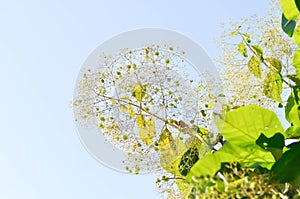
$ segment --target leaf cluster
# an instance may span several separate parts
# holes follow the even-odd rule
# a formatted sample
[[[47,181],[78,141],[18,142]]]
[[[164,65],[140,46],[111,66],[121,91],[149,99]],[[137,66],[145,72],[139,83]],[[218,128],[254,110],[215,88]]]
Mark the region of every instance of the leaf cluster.
[[[299,80],[300,54],[298,49],[294,54],[293,59],[293,65],[296,73],[282,74],[283,62],[276,57],[265,57],[261,46],[253,44],[249,34],[241,32],[241,27],[238,27],[236,31],[231,32],[231,36],[239,35],[242,40],[237,46],[237,51],[246,59],[248,59],[248,70],[258,79],[264,78],[263,89],[264,96],[271,98],[279,103],[279,108],[284,108],[286,120],[290,123],[290,127],[285,130],[274,112],[264,108],[254,105],[249,105],[232,110],[223,115],[216,115],[215,119],[221,134],[224,138],[225,142],[219,150],[213,152],[198,160],[191,169],[186,178],[185,183],[192,184],[188,198],[288,198],[299,197],[300,177],[300,170],[297,165],[300,163],[300,144],[299,140],[300,136],[300,110],[299,106],[300,88]],[[300,2],[291,0],[292,1],[282,1],[283,12],[282,17],[282,29],[288,36],[293,37],[296,43],[300,45],[299,26],[296,27],[296,20],[299,14],[299,8]],[[283,84],[290,89],[290,94],[287,100],[282,99]],[[263,65],[268,71],[264,77],[261,72]],[[288,141],[293,139],[292,144]]]

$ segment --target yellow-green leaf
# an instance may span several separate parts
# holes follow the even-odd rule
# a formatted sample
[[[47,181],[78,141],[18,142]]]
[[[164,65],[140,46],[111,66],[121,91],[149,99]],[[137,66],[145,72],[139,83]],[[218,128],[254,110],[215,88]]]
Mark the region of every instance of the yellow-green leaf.
[[[127,112],[127,107],[126,106],[121,104],[120,106],[120,110],[123,112]]]
[[[250,60],[248,62],[248,67],[249,71],[253,73],[256,77],[261,78],[261,66],[260,61],[256,56],[252,56]]]
[[[290,122],[291,122],[291,120],[289,116],[289,114],[292,108],[295,104],[294,98],[292,94],[294,93],[292,93],[289,97],[286,104],[285,109],[285,116],[287,121]]]
[[[264,60],[268,62],[272,67],[277,69],[278,72],[281,72],[282,68],[282,65],[281,61],[275,58],[269,57],[271,58],[265,58]]]
[[[143,115],[141,114],[140,113],[137,117],[136,122],[138,127],[143,128],[144,128],[146,124],[145,125],[145,120]]]
[[[275,72],[272,72],[272,71],[268,73],[264,81],[264,93],[267,97],[272,98],[278,102],[282,103],[281,95],[282,91],[282,78],[280,74]]]
[[[298,109],[299,106],[295,104],[291,109],[289,113],[289,117],[292,122],[294,126],[300,126],[299,110]]]
[[[133,108],[132,109],[132,105],[129,104],[128,107],[128,112],[130,116],[131,117],[135,117],[136,115]]]
[[[123,99],[131,101],[129,97],[124,95],[125,96],[121,96],[121,99]]]
[[[179,159],[177,156],[177,150],[174,140],[170,131],[166,128],[161,132],[161,133],[160,137],[158,141],[158,148],[160,152],[160,161],[162,166],[164,167],[168,165],[173,168],[177,168],[175,165],[171,166],[175,163],[172,163],[176,158]],[[170,172],[172,173],[176,171],[174,170],[171,171],[171,168],[166,167],[165,169]],[[178,161],[177,164],[179,163]],[[171,162],[172,164],[170,164]]]
[[[293,37],[299,48],[300,46],[300,26],[296,26],[298,27],[294,30],[294,36]]]
[[[295,0],[281,0],[282,9],[285,16],[288,20],[297,20],[299,13],[299,11],[295,2]]]
[[[167,128],[163,130],[161,134],[158,142],[158,146],[160,154],[160,162],[163,168],[170,173],[174,174],[176,176],[181,176],[180,172],[179,171],[178,166],[180,162],[181,156],[186,152],[187,148],[186,144],[179,138],[173,139],[171,132],[170,132]]]
[[[145,126],[144,127],[140,127],[140,139],[144,142],[149,146],[151,143],[155,135],[155,121],[151,119],[150,119],[145,122]]]
[[[270,137],[279,132],[285,136],[284,129],[275,113],[267,109],[254,105],[251,105],[243,107],[228,112],[221,117],[216,117],[216,123],[219,129],[226,140],[226,142],[221,149],[213,153],[209,153],[204,157],[199,159],[192,168],[187,177],[187,180],[191,180],[192,176],[200,176],[213,175],[221,168],[221,163],[228,162],[239,162],[246,166],[253,166],[254,164],[258,164],[263,167],[270,169],[274,163],[275,159],[270,152],[266,151],[256,144],[257,139],[263,132],[266,136]]]
[[[255,52],[255,55],[261,59],[262,61],[263,57],[263,50],[260,46],[256,45],[253,45],[252,47]]]
[[[234,36],[236,33],[236,31],[232,31],[231,33],[230,31],[230,36]]]
[[[300,78],[300,50],[297,50],[294,55],[293,60],[293,64],[296,70],[297,77]]]
[[[245,57],[248,57],[247,50],[247,49],[244,43],[242,42],[238,44],[238,52]]]
[[[117,104],[117,103],[114,99],[110,99],[111,104]]]
[[[173,138],[171,133],[166,127],[161,133],[160,137],[158,141],[158,146],[160,150],[167,146],[171,145],[172,141],[173,143]]]
[[[208,132],[208,130],[207,129],[200,126],[198,126],[196,132],[197,134],[204,138],[205,137],[207,136]]]
[[[133,85],[132,96],[136,98],[137,101],[141,102],[143,98],[145,95],[145,89],[146,91],[145,87],[144,87],[139,83],[135,83],[134,87]]]

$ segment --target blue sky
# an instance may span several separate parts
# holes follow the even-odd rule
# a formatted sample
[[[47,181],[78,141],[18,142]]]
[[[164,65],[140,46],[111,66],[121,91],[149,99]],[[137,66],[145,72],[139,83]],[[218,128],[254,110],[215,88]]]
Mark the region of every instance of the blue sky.
[[[1,116],[0,135],[0,198],[7,199],[54,199],[84,199],[120,198],[127,199],[154,199],[159,197],[155,191],[155,175],[132,176],[116,172],[101,165],[88,154],[80,142],[75,129],[72,111],[69,105],[72,98],[74,84],[81,65],[90,53],[100,44],[114,35],[133,29],[147,27],[157,27],[170,29],[185,34],[203,47],[211,58],[215,57],[220,52],[213,40],[221,33],[220,22],[226,22],[230,18],[248,17],[254,14],[264,15],[268,9],[268,1],[216,0],[207,1],[201,0],[185,1],[169,0],[161,1],[155,0],[149,1],[143,0],[71,1],[63,0],[41,1],[35,0],[21,1],[11,0],[0,2],[0,65],[1,69],[0,88],[1,92],[0,105]]]

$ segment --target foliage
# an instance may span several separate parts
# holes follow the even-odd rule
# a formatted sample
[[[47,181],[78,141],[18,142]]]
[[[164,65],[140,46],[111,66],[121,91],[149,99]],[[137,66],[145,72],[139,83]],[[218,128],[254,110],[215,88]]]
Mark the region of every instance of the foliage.
[[[241,26],[231,33],[231,36],[238,35],[242,40],[237,46],[237,51],[245,58],[249,57],[249,51],[252,55],[248,62],[248,70],[257,78],[263,78],[263,92],[266,97],[271,98],[276,101],[282,106],[283,103],[282,94],[283,83],[290,91],[290,96],[285,104],[286,119],[292,125],[285,131],[274,113],[268,110],[252,105],[250,105],[233,110],[223,116],[218,116],[217,120],[223,121],[223,126],[219,126],[219,130],[226,140],[221,149],[202,158],[194,164],[185,181],[194,185],[189,195],[190,198],[270,198],[291,198],[299,196],[299,192],[300,172],[298,167],[300,159],[299,146],[299,142],[293,143],[285,146],[285,139],[295,138],[299,138],[299,97],[298,64],[299,54],[297,49],[292,60],[294,70],[290,70],[282,71],[283,67],[286,69],[291,66],[285,66],[279,57],[269,57],[265,58],[263,49],[261,46],[253,44],[248,33],[241,32]],[[299,11],[294,1],[289,5],[285,4],[289,1],[282,1],[283,12],[282,24],[289,20],[293,20],[298,18]],[[291,27],[282,26],[284,32],[290,37],[294,35],[295,42],[298,43],[298,30],[294,31],[296,25]],[[229,163],[232,169],[230,170],[221,166]],[[262,65],[266,73],[265,77],[261,75]],[[234,178],[229,177],[235,174]],[[266,187],[262,191],[261,187]],[[250,188],[257,188],[253,190]]]
[[[223,176],[226,181],[218,177],[202,176],[193,178],[192,182],[194,186],[191,191],[187,198],[220,198],[224,199],[235,198],[280,198],[283,194],[280,193],[286,188],[281,184],[273,185],[269,183],[269,176],[265,175],[265,170],[261,168],[255,168],[257,169],[243,167],[237,163],[225,163],[221,165]]]
[[[259,18],[255,16],[247,19],[242,19],[237,22],[230,21],[228,25],[223,25],[225,30],[223,34],[217,40],[222,51],[222,55],[217,61],[221,76],[226,86],[225,91],[229,106],[232,107],[247,105],[252,104],[256,104],[260,106],[267,107],[272,110],[278,112],[277,106],[279,105],[275,101],[275,100],[264,95],[264,92],[268,92],[269,89],[264,88],[265,78],[270,71],[259,58],[253,53],[256,51],[255,47],[259,50],[260,45],[265,64],[271,62],[271,65],[278,65],[279,61],[281,62],[281,73],[283,77],[295,70],[292,64],[293,53],[297,48],[293,40],[285,36],[282,31],[276,8],[273,8],[266,17]],[[248,57],[244,57],[237,49],[240,42],[246,47],[247,51]],[[286,91],[290,89],[283,83],[282,90],[284,96]],[[269,74],[269,78],[274,78],[277,76]],[[246,45],[253,47],[254,52]],[[278,87],[280,91],[280,83]],[[228,30],[231,31],[228,35]]]
[[[186,74],[184,80],[178,75],[186,65],[180,64],[185,61],[176,54],[172,54],[173,47],[146,46],[141,49],[123,51],[119,57],[108,61],[111,65],[105,71],[89,69],[83,72],[79,87],[79,96],[74,102],[75,112],[85,123],[96,125],[100,132],[112,143],[128,153],[129,161],[125,162],[126,169],[137,174],[142,171],[159,169],[161,175],[156,182],[161,192],[170,198],[300,198],[300,170],[297,166],[300,162],[300,49],[300,26],[297,26],[300,4],[297,0],[281,0],[283,12],[279,19],[274,15],[270,16],[272,24],[264,17],[258,25],[260,31],[249,32],[244,29],[247,20],[238,25],[230,34],[226,33],[236,44],[232,46],[222,40],[221,45],[224,50],[221,75],[226,85],[225,92],[228,103],[224,105],[224,112],[213,112],[213,104],[219,100],[217,96],[212,95],[208,82],[193,79]],[[283,108],[289,127],[285,129],[274,111]],[[218,129],[218,135],[209,128],[213,121]],[[131,159],[131,154],[138,154],[138,161]],[[189,93],[189,87],[196,88]],[[224,41],[229,37],[224,36]]]
[[[212,105],[219,98],[210,93],[209,85],[214,86],[202,77],[192,65],[175,51],[175,47],[165,46],[147,45],[139,49],[123,49],[118,55],[102,55],[102,63],[107,67],[86,68],[81,71],[81,77],[78,84],[76,97],[73,103],[77,122],[97,129],[110,143],[126,153],[127,159],[123,160],[123,168],[132,173],[142,173],[161,169],[169,172],[173,171],[172,165],[181,162],[181,168],[180,173],[187,173],[196,159],[186,163],[180,156],[189,154],[188,150],[197,139],[200,144],[204,139],[210,146],[214,133],[208,131],[212,118]],[[188,66],[191,73],[185,72]]]

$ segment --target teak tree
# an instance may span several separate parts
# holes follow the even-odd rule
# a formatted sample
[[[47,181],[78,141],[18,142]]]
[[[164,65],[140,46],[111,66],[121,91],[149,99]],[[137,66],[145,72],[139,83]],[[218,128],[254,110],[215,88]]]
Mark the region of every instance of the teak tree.
[[[97,126],[99,132],[111,143],[128,153],[128,160],[124,160],[124,167],[128,172],[137,174],[146,171],[156,171],[162,175],[156,181],[159,191],[168,198],[300,198],[300,170],[298,166],[300,162],[300,49],[300,28],[297,24],[300,7],[300,0],[281,0],[283,14],[279,19],[274,15],[260,19],[256,26],[249,20],[244,20],[238,24],[234,24],[234,30],[221,37],[221,47],[224,51],[220,63],[220,73],[225,85],[224,92],[216,96],[211,91],[211,85],[204,76],[195,79],[185,68],[187,64],[180,54],[173,53],[174,47],[146,46],[136,50],[124,49],[116,58],[103,55],[106,61],[106,70],[86,68],[77,87],[78,93],[73,103],[75,114],[79,122],[83,122],[87,125]],[[286,121],[291,125],[285,130],[274,111],[284,110]],[[221,104],[224,110],[217,113],[213,110],[214,104],[223,102],[226,97],[227,103]],[[217,132],[210,128],[212,123],[216,124]],[[286,141],[293,138],[293,143]]]

